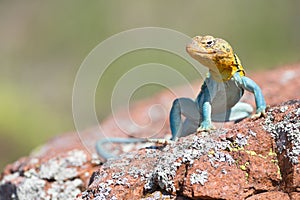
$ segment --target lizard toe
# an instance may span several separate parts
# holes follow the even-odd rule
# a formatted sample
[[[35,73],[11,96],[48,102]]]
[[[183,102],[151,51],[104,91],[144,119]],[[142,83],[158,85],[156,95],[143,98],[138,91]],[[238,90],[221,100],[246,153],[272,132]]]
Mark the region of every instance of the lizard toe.
[[[209,132],[211,130],[217,129],[214,127],[216,126],[214,126],[210,123],[208,123],[202,122],[200,127],[197,129],[197,133],[203,132],[204,131]]]

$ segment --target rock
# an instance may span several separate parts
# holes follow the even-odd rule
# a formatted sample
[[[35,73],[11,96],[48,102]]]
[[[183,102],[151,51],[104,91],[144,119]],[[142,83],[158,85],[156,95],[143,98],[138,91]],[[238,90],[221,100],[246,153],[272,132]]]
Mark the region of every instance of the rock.
[[[247,200],[290,200],[290,198],[288,194],[281,192],[276,191],[272,191],[270,192],[266,192],[254,195],[246,199]]]
[[[299,135],[299,100],[287,101],[291,99],[299,99],[300,93],[300,68],[298,64],[250,75],[261,87],[268,103],[273,106],[269,109],[265,119],[252,120],[247,119],[235,124],[226,124],[209,135],[205,134],[195,134],[181,139],[174,144],[158,146],[154,145],[122,155],[119,159],[109,160],[103,164],[94,154],[94,148],[86,149],[76,133],[68,133],[53,139],[26,158],[21,158],[13,164],[7,166],[2,174],[0,182],[0,199],[76,199],[91,199],[97,196],[98,199],[220,199],[300,199],[299,160],[300,146]],[[174,96],[167,92],[163,92],[147,100],[136,103],[131,113],[131,117],[138,122],[145,123],[149,108],[155,103],[163,105],[165,110],[169,110]],[[136,135],[141,134],[147,135],[155,130],[160,130],[155,137],[161,137],[170,130],[166,116],[157,112],[152,124],[143,130],[130,128]],[[102,123],[102,130],[114,137],[124,137],[124,131],[118,128],[114,119],[111,117]],[[96,127],[85,131],[85,145],[93,147],[98,137]],[[128,116],[121,111],[116,115],[127,125]],[[253,103],[253,96],[246,93],[242,100]],[[177,89],[182,96],[186,96],[184,87]],[[199,91],[200,83],[196,83],[194,88]]]
[[[275,140],[277,148],[279,164],[283,179],[282,186],[286,192],[291,192],[299,190],[300,182],[299,162],[300,148],[300,113],[299,100],[292,100],[278,107],[271,108],[269,111],[273,115],[268,115],[265,121],[265,129],[270,133]]]
[[[191,199],[290,199],[288,193],[297,191],[299,187],[297,169],[299,165],[297,161],[300,153],[295,145],[300,145],[300,136],[299,131],[300,123],[300,100],[293,100],[270,108],[265,119],[252,120],[248,119],[234,125],[229,129],[220,129],[208,134],[194,134],[180,139],[176,143],[156,148],[152,147],[121,155],[119,159],[109,160],[98,169],[89,187],[78,199],[88,200],[100,196],[106,199],[127,199],[131,198],[138,199],[156,195],[159,191],[167,198],[185,197]],[[278,151],[282,147],[281,134],[286,134],[286,138],[293,138],[285,141],[285,151]],[[285,129],[280,129],[282,123]],[[158,199],[163,199],[161,195]],[[286,169],[287,164],[290,168]]]
[[[82,191],[86,186],[92,173],[96,168],[88,154],[82,150],[75,149],[66,152],[62,152],[51,158],[29,158],[18,161],[12,165],[7,167],[2,177],[0,184],[0,199],[42,199],[72,199]]]

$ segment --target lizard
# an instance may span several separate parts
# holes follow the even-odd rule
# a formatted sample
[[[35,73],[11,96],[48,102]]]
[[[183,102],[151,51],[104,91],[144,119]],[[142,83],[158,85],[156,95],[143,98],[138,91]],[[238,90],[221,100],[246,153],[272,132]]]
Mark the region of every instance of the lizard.
[[[174,100],[169,115],[170,127],[172,136],[170,141],[175,141],[180,137],[186,136],[196,132],[209,131],[215,129],[211,121],[219,122],[236,121],[250,116],[254,119],[266,116],[266,103],[260,87],[251,79],[245,76],[245,71],[238,57],[229,43],[223,39],[214,37],[209,35],[204,36],[197,36],[193,37],[191,42],[186,47],[187,53],[193,58],[209,69],[209,71],[198,95],[195,100],[183,97]],[[106,159],[113,156],[102,148],[102,145],[109,142],[123,143],[142,142],[164,142],[168,143],[168,141],[157,139],[129,138],[107,138],[97,141],[96,147],[98,154]],[[246,90],[254,94],[256,107],[256,112],[251,116],[253,109],[251,105],[239,101]],[[181,117],[184,116],[184,121]]]

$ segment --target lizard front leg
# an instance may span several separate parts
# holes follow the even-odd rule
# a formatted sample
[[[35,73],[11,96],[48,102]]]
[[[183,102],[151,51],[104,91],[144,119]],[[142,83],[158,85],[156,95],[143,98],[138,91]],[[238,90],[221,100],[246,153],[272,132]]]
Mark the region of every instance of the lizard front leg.
[[[211,118],[211,106],[210,102],[204,102],[202,106],[202,122],[200,124],[199,129],[198,127],[197,132],[208,131],[215,129],[215,128],[212,123]]]
[[[244,76],[242,78],[237,72],[235,76],[236,77],[240,85],[246,90],[254,94],[256,106],[256,113],[250,117],[255,119],[261,117],[265,117],[266,115],[266,103],[264,97],[260,88],[254,81],[249,78]]]
[[[199,108],[197,109],[201,110],[201,114],[202,114],[200,125],[197,130],[197,132],[207,131],[215,129],[215,128],[212,123],[211,116],[211,97],[205,81],[204,84],[202,86],[201,91],[197,98],[197,101]]]

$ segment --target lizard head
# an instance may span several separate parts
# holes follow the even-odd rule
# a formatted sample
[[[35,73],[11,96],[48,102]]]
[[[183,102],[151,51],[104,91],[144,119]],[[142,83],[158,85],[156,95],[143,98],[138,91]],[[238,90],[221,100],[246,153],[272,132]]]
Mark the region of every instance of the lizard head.
[[[232,60],[234,56],[233,50],[229,43],[224,40],[220,38],[215,38],[212,36],[206,35],[208,36],[196,36],[193,38],[191,43],[186,46],[186,50],[189,54],[192,57],[207,67],[211,70],[215,70],[218,66],[221,61],[225,59]]]

